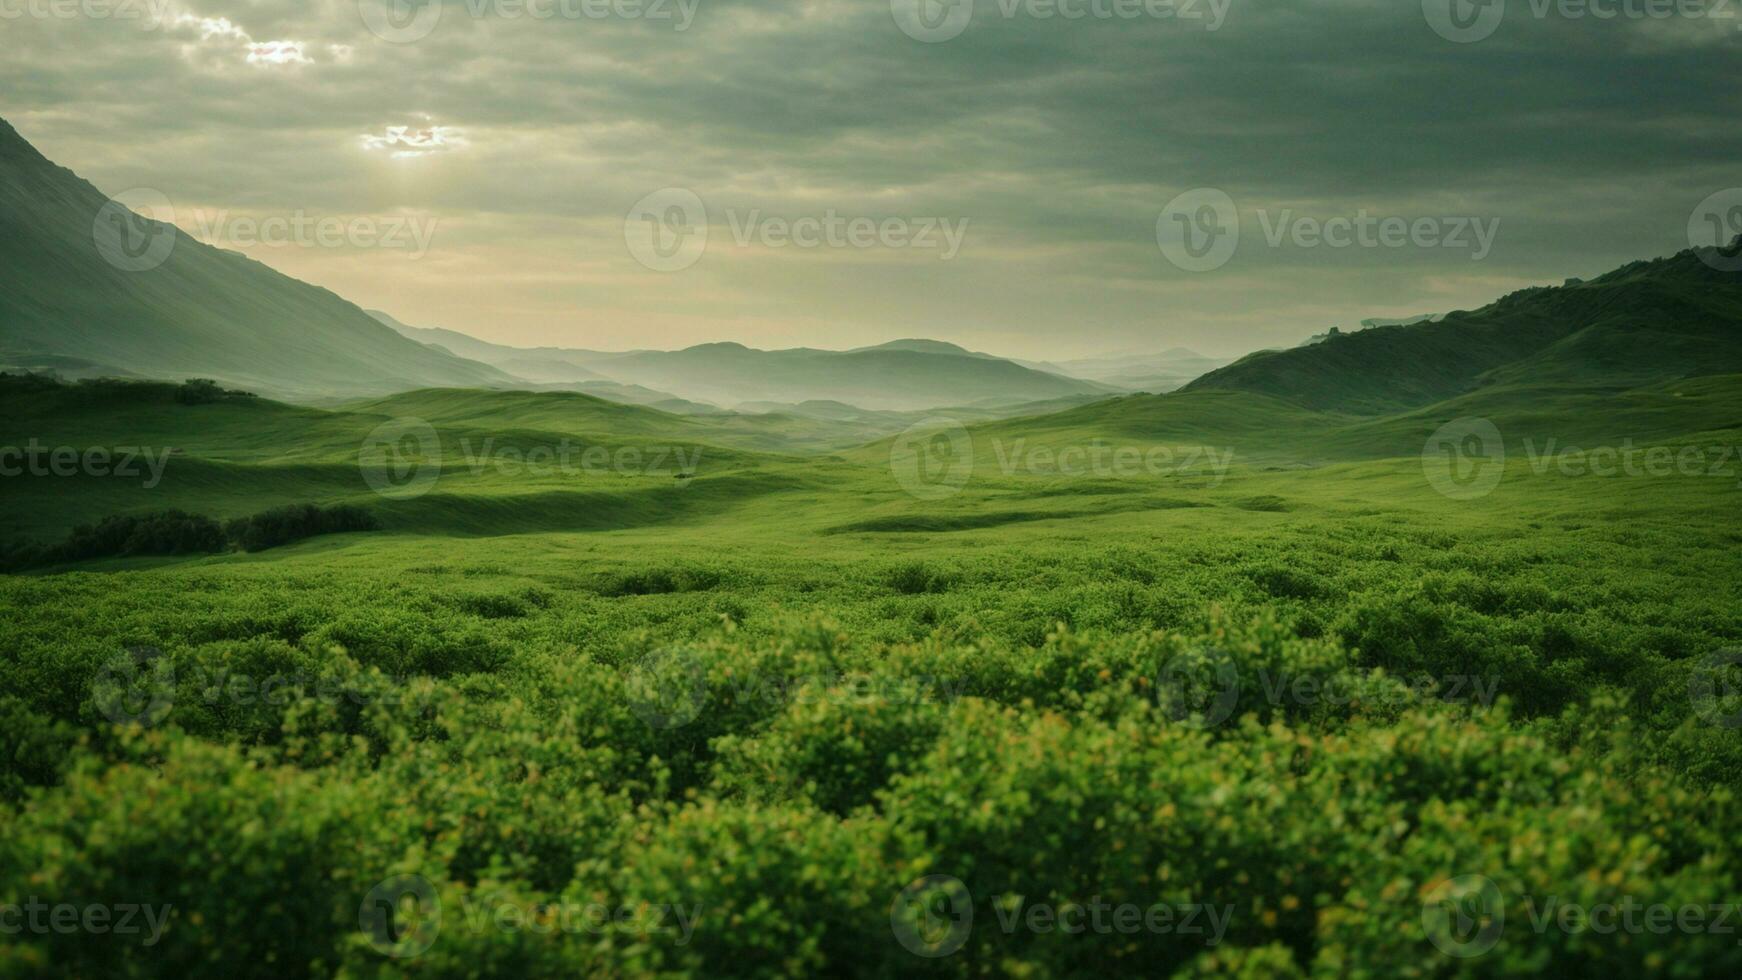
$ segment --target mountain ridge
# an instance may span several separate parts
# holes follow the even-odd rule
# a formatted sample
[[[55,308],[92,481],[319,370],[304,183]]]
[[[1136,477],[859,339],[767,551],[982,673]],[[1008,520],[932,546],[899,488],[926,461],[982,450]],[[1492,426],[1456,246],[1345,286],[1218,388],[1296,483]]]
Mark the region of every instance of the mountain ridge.
[[[204,244],[170,223],[134,214],[73,171],[46,158],[7,121],[0,119],[0,263],[10,271],[6,290],[0,291],[0,364],[39,371],[73,363],[80,373],[132,374],[164,378],[211,377],[225,384],[291,398],[400,390],[437,385],[508,386],[516,379],[495,368],[405,340],[332,291],[294,279],[240,253]],[[118,244],[138,265],[133,272],[114,261]]]
[[[1378,414],[1408,410],[1464,395],[1488,385],[1548,381],[1632,387],[1702,375],[1742,372],[1742,346],[1733,342],[1742,321],[1742,275],[1716,269],[1703,249],[1689,249],[1664,258],[1630,262],[1596,279],[1520,289],[1473,311],[1454,311],[1433,322],[1368,328],[1292,349],[1257,351],[1191,382],[1183,391],[1238,390],[1275,396],[1309,409]]]

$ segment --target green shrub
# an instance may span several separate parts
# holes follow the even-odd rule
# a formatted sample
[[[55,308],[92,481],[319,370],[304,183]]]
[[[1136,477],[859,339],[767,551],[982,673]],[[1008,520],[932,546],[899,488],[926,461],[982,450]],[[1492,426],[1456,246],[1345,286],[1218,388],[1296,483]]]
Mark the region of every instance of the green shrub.
[[[224,530],[228,538],[244,551],[255,552],[323,534],[378,530],[381,524],[368,510],[352,505],[338,505],[322,507],[310,504],[284,506],[227,522]]]

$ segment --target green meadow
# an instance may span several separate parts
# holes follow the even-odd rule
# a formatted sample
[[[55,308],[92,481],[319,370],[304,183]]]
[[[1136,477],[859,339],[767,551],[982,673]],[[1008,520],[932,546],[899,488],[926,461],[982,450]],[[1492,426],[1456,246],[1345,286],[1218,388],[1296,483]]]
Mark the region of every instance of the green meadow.
[[[2,577],[0,889],[27,910],[130,896],[148,927],[79,936],[48,929],[0,936],[0,971],[17,976],[782,976],[1183,976],[1724,975],[1742,964],[1725,912],[1738,889],[1742,568],[1738,568],[1742,383],[1722,375],[1626,390],[1490,387],[1447,404],[1377,417],[1313,411],[1259,395],[1215,391],[1120,398],[1041,417],[934,424],[865,445],[796,416],[683,417],[573,394],[429,390],[322,410],[233,395],[194,399],[166,384],[4,382],[4,415],[39,446],[38,468],[0,481],[11,574]],[[176,511],[218,524],[300,504],[365,510],[374,530],[314,535],[262,550],[111,534],[114,553],[69,560],[55,546],[104,521]],[[54,474],[52,448],[141,447],[162,471]],[[1469,416],[1490,420],[1503,440],[1474,455],[1433,443],[1440,425]],[[1636,927],[1601,931],[1602,911],[1635,907]]]

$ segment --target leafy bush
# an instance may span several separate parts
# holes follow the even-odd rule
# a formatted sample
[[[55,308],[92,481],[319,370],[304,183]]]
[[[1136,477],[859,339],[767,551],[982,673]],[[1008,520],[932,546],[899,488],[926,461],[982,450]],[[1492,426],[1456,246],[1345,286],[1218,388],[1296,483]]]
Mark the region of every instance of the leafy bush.
[[[225,532],[217,522],[204,516],[175,509],[141,515],[119,515],[105,518],[94,525],[82,525],[74,529],[65,542],[46,551],[42,560],[62,562],[140,555],[172,555],[219,552],[226,548]]]
[[[175,399],[178,403],[189,405],[208,404],[234,398],[252,398],[256,397],[253,393],[240,390],[226,390],[210,379],[189,379],[175,389]]]
[[[259,551],[322,534],[378,530],[381,523],[368,511],[352,505],[321,507],[309,503],[276,508],[247,517],[234,519],[225,524],[225,535],[243,550],[250,552]]]

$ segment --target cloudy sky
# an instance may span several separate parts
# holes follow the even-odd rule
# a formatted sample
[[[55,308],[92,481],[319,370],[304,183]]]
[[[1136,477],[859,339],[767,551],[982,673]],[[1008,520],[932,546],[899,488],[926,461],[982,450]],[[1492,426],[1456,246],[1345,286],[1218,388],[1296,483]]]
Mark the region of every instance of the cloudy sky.
[[[416,325],[449,327],[501,342],[615,349],[736,340],[755,346],[847,347],[921,335],[1015,356],[1056,357],[1186,346],[1217,355],[1291,343],[1332,325],[1476,306],[1504,292],[1685,248],[1702,202],[1742,183],[1742,4],[1665,13],[1658,0],[1593,0],[1596,9],[1528,0],[1140,0],[974,0],[451,0],[435,12],[385,0],[0,0],[0,113],[46,154],[113,194],[146,187],[169,197],[181,227]],[[274,217],[310,226],[260,245],[254,222]]]

